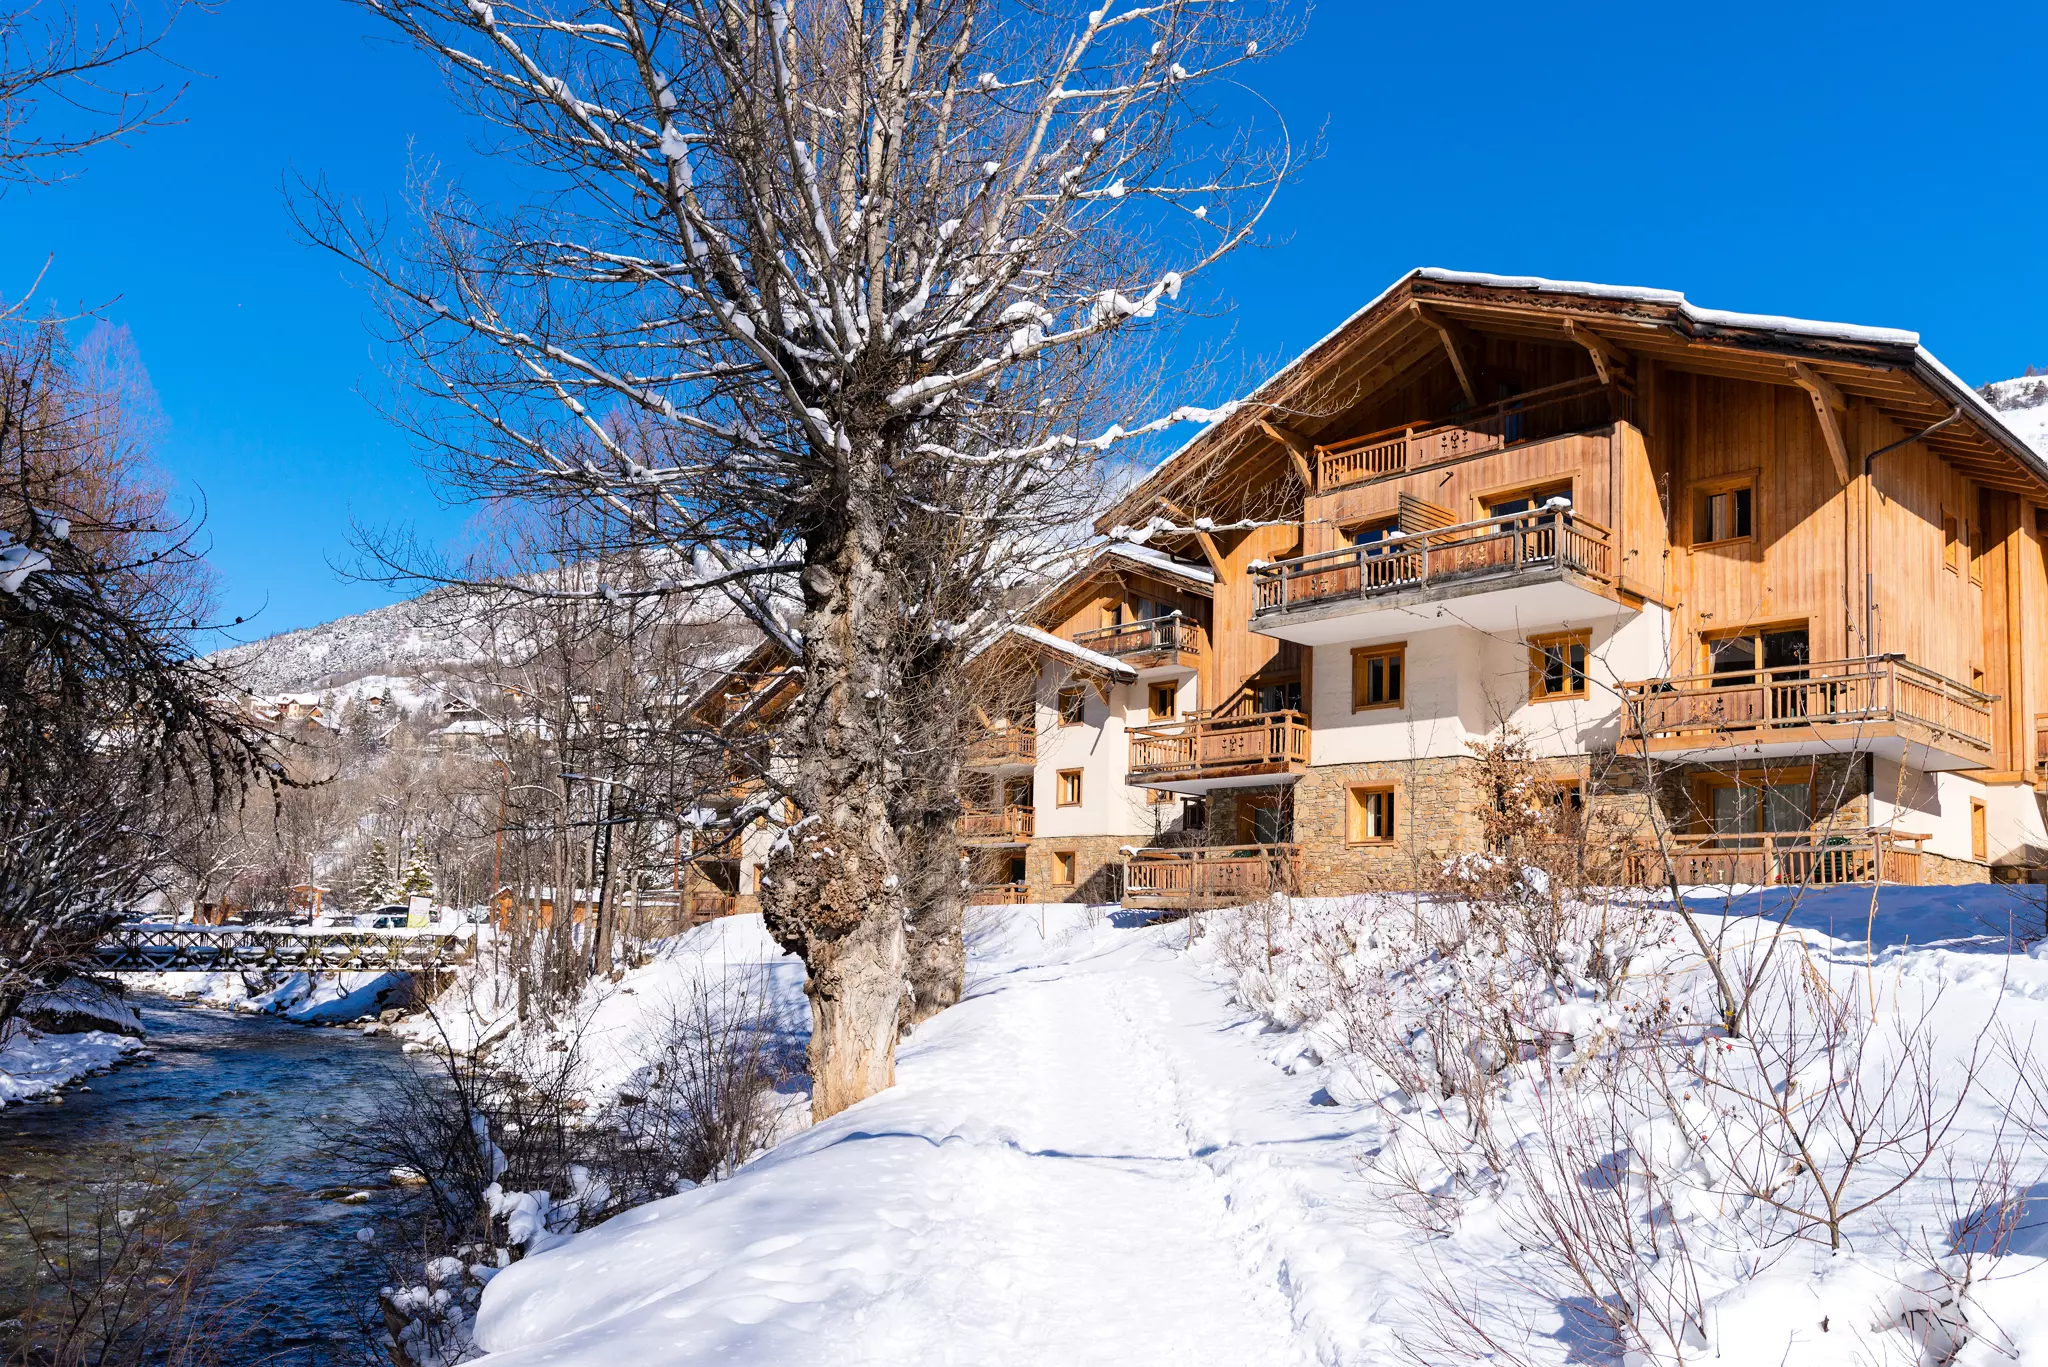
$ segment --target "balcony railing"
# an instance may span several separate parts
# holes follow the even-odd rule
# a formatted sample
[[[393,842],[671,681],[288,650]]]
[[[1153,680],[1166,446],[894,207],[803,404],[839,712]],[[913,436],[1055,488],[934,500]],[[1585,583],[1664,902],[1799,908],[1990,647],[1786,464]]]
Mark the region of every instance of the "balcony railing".
[[[1030,901],[1028,885],[1021,883],[1003,883],[978,886],[970,889],[967,898],[967,904],[978,906],[1005,905],[1023,905]]]
[[[1035,760],[1035,731],[1021,726],[1012,727],[992,732],[972,742],[967,749],[964,762],[971,769],[1033,764]]]
[[[1201,651],[1203,634],[1199,623],[1180,614],[1143,620],[1079,633],[1074,638],[1075,644],[1101,654],[1117,657],[1195,653]]]
[[[1592,376],[1516,396],[1440,423],[1392,428],[1317,448],[1318,486],[1324,489],[1381,478],[1493,450],[1606,425],[1632,416],[1632,398],[1626,386],[1605,384]]]
[[[1129,777],[1135,780],[1172,775],[1198,777],[1205,773],[1266,766],[1307,764],[1311,732],[1301,713],[1290,711],[1217,717],[1207,713],[1192,713],[1182,720],[1129,730]]]
[[[1666,836],[1670,877],[1682,885],[1808,886],[1856,883],[1918,884],[1921,880],[1921,845],[1929,836],[1880,828],[1837,828],[1790,832],[1742,834],[1687,834]],[[1625,881],[1638,885],[1659,885],[1665,881],[1664,855],[1653,846],[1628,846],[1624,854]]]
[[[1609,580],[1610,536],[1606,529],[1561,508],[1492,518],[1430,531],[1394,535],[1378,542],[1353,545],[1258,567],[1255,617],[1344,600],[1364,601],[1468,581],[1503,580],[1563,570],[1605,583]]]
[[[963,814],[958,825],[961,838],[969,840],[1007,842],[1029,840],[1034,834],[1035,810],[1025,806],[1010,806],[1000,811],[970,811]]]
[[[1892,654],[1795,666],[1635,682],[1619,686],[1628,708],[1627,740],[1665,741],[1726,736],[1749,742],[1797,727],[1905,723],[1926,729],[1934,743],[1953,741],[1986,758],[1992,745],[1991,696]]]
[[[1300,849],[1295,845],[1254,845],[1143,849],[1131,856],[1124,868],[1124,900],[1169,907],[1219,906],[1254,900],[1275,892],[1293,892],[1299,888]]]

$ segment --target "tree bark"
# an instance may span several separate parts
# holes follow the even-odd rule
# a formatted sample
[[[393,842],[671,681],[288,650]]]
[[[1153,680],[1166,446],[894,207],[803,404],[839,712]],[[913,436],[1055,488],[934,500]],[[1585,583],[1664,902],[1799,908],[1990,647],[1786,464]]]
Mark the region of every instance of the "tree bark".
[[[803,696],[797,769],[802,816],[770,859],[763,890],[763,916],[773,937],[806,962],[813,1023],[809,1047],[814,1119],[821,1120],[891,1085],[905,967],[903,899],[886,783],[889,748],[879,717],[892,680],[889,662],[892,587],[884,554],[884,526],[873,497],[883,466],[878,442],[847,459],[841,496],[828,500],[806,540]]]

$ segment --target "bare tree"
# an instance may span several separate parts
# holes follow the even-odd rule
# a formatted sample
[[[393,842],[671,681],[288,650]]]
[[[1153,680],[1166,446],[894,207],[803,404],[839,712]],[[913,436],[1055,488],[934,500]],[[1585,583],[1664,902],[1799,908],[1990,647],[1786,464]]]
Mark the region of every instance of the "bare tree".
[[[1246,124],[1237,71],[1291,36],[1283,0],[1123,0],[1093,8],[1012,0],[876,0],[857,6],[786,0],[554,0],[495,6],[461,0],[364,0],[368,8],[441,63],[460,97],[548,187],[531,209],[499,210],[423,180],[411,240],[396,244],[319,194],[303,214],[308,232],[368,271],[423,392],[443,405],[408,414],[457,486],[471,497],[560,499],[601,512],[612,542],[664,548],[680,581],[725,588],[803,665],[803,696],[791,731],[799,821],[775,859],[764,899],[771,928],[809,967],[815,1112],[829,1115],[891,1082],[906,955],[901,851],[890,803],[894,737],[915,731],[896,645],[926,515],[973,531],[945,547],[1007,546],[1019,556],[1070,526],[1106,450],[1204,412],[1134,413],[1120,380],[1147,323],[1169,314],[1187,281],[1247,241],[1292,157],[1284,138],[1199,143],[1202,128]],[[974,634],[1002,605],[978,594],[958,607],[936,630]],[[778,611],[769,581],[793,578],[800,608]],[[968,582],[975,568],[934,563],[939,583]],[[1238,103],[1222,108],[1197,102],[1211,89]]]

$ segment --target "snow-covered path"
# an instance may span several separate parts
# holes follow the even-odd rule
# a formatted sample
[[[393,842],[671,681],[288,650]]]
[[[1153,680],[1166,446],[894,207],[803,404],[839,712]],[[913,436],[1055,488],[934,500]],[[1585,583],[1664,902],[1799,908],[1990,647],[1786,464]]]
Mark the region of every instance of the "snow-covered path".
[[[1120,930],[1075,922],[1049,946],[1020,923],[980,952],[969,999],[926,1027],[903,1049],[898,1087],[789,1142],[727,1182],[629,1213],[555,1251],[516,1265],[489,1288],[478,1327],[493,1364],[753,1363],[1198,1364],[1238,1367],[1316,1362],[1320,1334],[1313,1287],[1369,1284],[1366,1267],[1318,1277],[1358,1253],[1359,1230],[1327,1219],[1345,1213],[1317,1189],[1339,1180],[1355,1143],[1332,1108],[1312,1105],[1313,1084],[1267,1061],[1254,1023],[1175,951],[1178,929]]]

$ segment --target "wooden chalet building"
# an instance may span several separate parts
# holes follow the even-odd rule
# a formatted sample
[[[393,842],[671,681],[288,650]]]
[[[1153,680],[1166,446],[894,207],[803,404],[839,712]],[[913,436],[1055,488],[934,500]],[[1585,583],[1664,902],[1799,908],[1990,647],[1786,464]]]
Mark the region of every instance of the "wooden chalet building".
[[[1907,332],[1703,310],[1666,291],[1423,270],[1405,276],[1152,473],[1096,525],[1115,548],[1038,604],[1028,650],[1029,714],[996,718],[976,759],[978,809],[962,827],[990,900],[1101,899],[1121,872],[1124,899],[1154,906],[1233,900],[1277,884],[1325,896],[1410,880],[1426,861],[1479,848],[1487,803],[1472,747],[1512,725],[1539,754],[1560,810],[1604,812],[1626,839],[1656,806],[1675,837],[1681,881],[1974,881],[2048,862],[2040,796],[2048,771],[2048,464]]]

